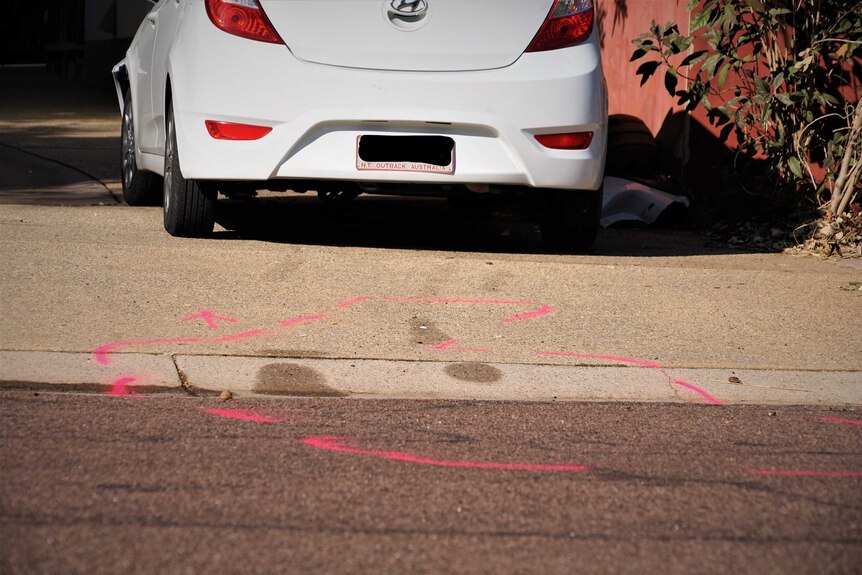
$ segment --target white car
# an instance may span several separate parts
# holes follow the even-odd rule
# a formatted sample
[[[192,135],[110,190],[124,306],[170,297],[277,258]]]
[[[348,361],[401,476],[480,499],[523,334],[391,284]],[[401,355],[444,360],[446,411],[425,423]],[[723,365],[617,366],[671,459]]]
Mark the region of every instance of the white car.
[[[541,230],[554,249],[575,250],[591,246],[598,227],[607,136],[607,97],[591,0],[159,0],[142,22],[123,61],[112,69],[122,112],[122,178],[124,198],[131,205],[163,203],[165,229],[174,236],[199,237],[212,234],[217,194],[231,195],[261,189],[353,195],[365,191],[394,193],[408,185],[429,193],[529,191],[542,201]]]

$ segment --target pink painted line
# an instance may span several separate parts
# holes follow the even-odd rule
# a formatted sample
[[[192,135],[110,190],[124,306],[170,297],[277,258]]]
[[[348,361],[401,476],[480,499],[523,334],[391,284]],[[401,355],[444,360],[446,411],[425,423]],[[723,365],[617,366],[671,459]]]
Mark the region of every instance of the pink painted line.
[[[429,299],[415,298],[385,297],[383,301],[406,303],[426,303],[430,304],[451,303],[477,304],[498,305],[533,305],[534,302],[522,300],[465,299],[455,298],[435,298]]]
[[[442,467],[504,470],[553,471],[585,471],[591,468],[585,465],[556,465],[525,463],[512,463],[439,460],[422,457],[411,453],[360,449],[351,446],[350,441],[346,438],[335,436],[318,436],[300,439],[304,444],[317,449],[335,452],[369,456],[395,461]]]
[[[456,339],[451,339],[440,344],[429,346],[433,349],[438,350],[445,350],[450,348],[459,341]]]
[[[663,366],[655,362],[633,358],[614,356],[593,354],[565,352],[541,351],[536,354],[541,356],[562,357],[570,357],[577,358],[596,359],[635,365],[639,367],[659,369]]]
[[[134,392],[128,388],[129,384],[134,383],[138,378],[131,376],[123,376],[118,378],[111,383],[111,389],[105,393],[108,395],[115,396],[135,396]]]
[[[690,390],[693,391],[699,395],[709,404],[713,405],[724,406],[725,403],[716,398],[705,390],[695,385],[685,381],[679,380],[673,380],[672,383]]]
[[[553,311],[551,307],[545,305],[538,309],[511,316],[500,321],[505,324],[506,324],[544,316],[551,314]]]
[[[774,470],[757,469],[748,471],[752,474],[766,476],[785,476],[800,477],[804,476],[823,477],[862,477],[862,471],[829,471],[807,470]]]
[[[829,418],[823,417],[825,418],[818,418],[819,421],[846,424],[862,426],[862,420],[849,419],[839,418]]]
[[[203,319],[208,327],[215,330],[218,326],[218,321],[225,321],[231,323],[236,323],[238,320],[231,318],[220,316],[209,310],[201,310],[200,312],[192,316],[181,318],[182,321],[193,321],[199,319]]]
[[[280,325],[283,327],[290,327],[304,323],[308,322],[321,320],[324,319],[324,315],[312,315],[293,318],[288,319],[281,322]]]
[[[236,334],[219,337],[212,340],[215,342],[220,342],[218,343],[228,342],[245,339],[262,336],[266,334],[266,330],[252,330]]]
[[[482,353],[493,353],[493,350],[481,348],[467,348],[455,347],[453,345],[459,341],[456,339],[452,339],[437,345],[428,346],[433,349],[438,350],[461,351],[465,352]]]
[[[238,420],[265,423],[279,423],[285,420],[262,415],[250,410],[228,409],[206,409],[202,408],[203,412],[213,415],[226,418]]]
[[[335,307],[340,308],[344,308],[349,307],[370,299],[370,296],[360,296],[355,298],[348,300],[335,304]]]
[[[194,343],[215,342],[222,343],[266,335],[266,330],[252,330],[236,334],[214,338],[188,338],[135,340],[112,342],[100,345],[93,352],[94,359],[101,365],[107,365],[111,362],[110,354],[119,349],[145,345]],[[285,320],[279,324],[284,327],[289,327],[311,321],[323,319],[323,315],[311,315]]]
[[[206,340],[202,338],[179,338],[175,339],[162,339],[136,340],[113,342],[107,343],[99,346],[94,350],[93,355],[95,359],[99,364],[106,365],[110,363],[110,354],[116,350],[122,348],[156,344],[175,343],[199,343]]]

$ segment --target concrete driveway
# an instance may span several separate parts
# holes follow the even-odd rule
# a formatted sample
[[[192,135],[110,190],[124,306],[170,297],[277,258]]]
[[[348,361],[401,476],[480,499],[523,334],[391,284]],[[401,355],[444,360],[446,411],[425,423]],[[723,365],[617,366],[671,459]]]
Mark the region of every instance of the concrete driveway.
[[[729,249],[687,232],[612,228],[603,231],[590,254],[573,256],[545,254],[534,225],[507,218],[489,219],[452,211],[443,200],[362,196],[347,209],[331,212],[312,197],[272,194],[251,202],[222,201],[213,240],[174,239],[163,232],[159,208],[132,208],[118,204],[118,113],[113,100],[32,73],[0,95],[0,166],[7,175],[0,186],[2,233],[2,380],[108,386],[125,377],[132,384],[253,392],[271,388],[293,393],[314,381],[339,394],[367,396],[597,399],[862,404],[862,305],[862,268],[858,259],[821,261],[775,253],[753,253]]]

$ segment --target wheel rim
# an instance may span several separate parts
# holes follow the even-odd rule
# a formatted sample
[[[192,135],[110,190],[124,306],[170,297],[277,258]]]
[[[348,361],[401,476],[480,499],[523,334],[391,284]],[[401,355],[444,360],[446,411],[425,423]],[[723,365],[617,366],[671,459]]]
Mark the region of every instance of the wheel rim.
[[[124,108],[123,119],[123,125],[121,141],[122,161],[122,170],[123,186],[127,189],[131,187],[132,181],[136,167],[135,154],[135,143],[131,102],[128,102]]]
[[[172,112],[167,117],[167,128],[165,148],[165,157],[164,184],[163,188],[164,192],[164,198],[163,202],[165,213],[169,211],[171,202],[173,183],[172,172],[172,168],[174,161],[175,148],[174,147],[174,122]]]

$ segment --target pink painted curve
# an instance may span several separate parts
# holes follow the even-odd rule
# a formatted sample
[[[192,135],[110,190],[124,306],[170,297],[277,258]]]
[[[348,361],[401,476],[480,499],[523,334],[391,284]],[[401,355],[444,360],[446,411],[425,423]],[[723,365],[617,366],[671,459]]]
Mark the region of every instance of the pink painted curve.
[[[437,345],[432,345],[431,348],[437,350],[443,350],[451,348],[453,345],[459,341],[456,339],[451,339]]]
[[[251,330],[245,332],[214,338],[213,341],[221,343],[234,341],[256,337],[262,336],[266,334],[266,330]]]
[[[808,476],[815,477],[862,477],[862,471],[831,471],[809,470],[779,470],[756,469],[748,471],[753,474],[764,476],[777,476],[800,477]]]
[[[250,410],[230,409],[206,408],[202,408],[203,412],[213,415],[226,418],[238,420],[265,423],[279,423],[285,420],[263,415]]]
[[[553,311],[550,306],[545,305],[538,309],[518,314],[512,316],[501,320],[501,323],[507,324],[544,316],[551,314]]]
[[[414,298],[392,297],[385,297],[384,301],[404,303],[416,303],[439,304],[452,303],[475,304],[498,305],[533,305],[534,302],[527,300],[505,300],[483,299],[444,298]]]
[[[554,357],[567,357],[604,360],[613,362],[631,364],[640,367],[658,369],[662,368],[661,364],[651,361],[634,358],[606,355],[581,353],[546,351],[539,351],[536,355]]]
[[[304,323],[325,319],[323,315],[318,314],[316,315],[311,315],[292,318],[287,319],[278,324],[283,327],[290,327]]]
[[[214,338],[200,338],[148,339],[121,341],[105,343],[95,348],[93,355],[96,362],[102,365],[108,365],[111,360],[110,355],[118,349],[146,345],[165,344],[200,343],[210,342],[223,343],[267,335],[267,330],[260,329]],[[303,323],[324,319],[324,315],[310,315],[284,320],[279,325],[283,327],[289,327]]]
[[[447,341],[440,344],[428,346],[432,348],[430,349],[441,350],[458,351],[480,353],[493,353],[493,350],[481,348],[470,348],[454,347],[454,344],[460,340],[455,339],[451,339]]]
[[[335,304],[335,307],[340,308],[344,308],[352,306],[370,299],[371,296],[360,296]]]
[[[822,417],[817,419],[820,421],[835,423],[847,424],[852,425],[862,426],[862,420],[839,418]]]
[[[674,380],[670,383],[693,391],[699,395],[709,404],[714,405],[723,406],[726,404],[715,397],[705,390],[695,385],[685,381],[679,380]]]
[[[133,376],[122,376],[112,381],[110,390],[106,391],[106,395],[117,396],[134,396],[135,394],[128,386],[138,380]]]
[[[110,354],[117,350],[122,348],[156,344],[172,343],[200,343],[206,340],[202,338],[178,338],[174,339],[160,339],[136,340],[112,342],[100,345],[93,352],[94,359],[101,365],[108,365],[110,362]]]
[[[525,463],[512,463],[469,461],[436,460],[404,452],[399,452],[361,449],[353,447],[347,438],[335,436],[317,436],[300,439],[302,443],[314,448],[334,452],[371,456],[388,460],[441,467],[504,470],[551,471],[585,471],[591,468],[585,465],[556,465]]]

